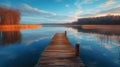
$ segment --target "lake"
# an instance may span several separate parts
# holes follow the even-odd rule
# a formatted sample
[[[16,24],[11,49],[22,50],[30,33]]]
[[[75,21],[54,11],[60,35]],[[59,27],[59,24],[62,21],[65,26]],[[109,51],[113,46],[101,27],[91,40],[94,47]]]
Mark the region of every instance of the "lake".
[[[100,26],[92,27],[86,26],[88,27],[82,26],[60,26],[43,26],[40,28],[24,30],[12,31],[1,31],[0,34],[0,67],[34,67],[40,57],[40,55],[42,52],[46,47],[56,32],[62,32],[67,31],[67,36],[70,42],[72,43],[73,47],[75,47],[75,45],[78,41],[80,44],[80,56],[82,60],[86,67],[120,67],[120,31],[120,27],[119,25],[117,26],[110,26],[106,28],[104,25],[104,27]]]

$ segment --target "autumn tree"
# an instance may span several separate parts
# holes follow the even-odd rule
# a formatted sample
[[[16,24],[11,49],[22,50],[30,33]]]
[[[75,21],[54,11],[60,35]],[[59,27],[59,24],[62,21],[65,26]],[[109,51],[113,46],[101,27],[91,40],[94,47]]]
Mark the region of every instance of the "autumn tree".
[[[0,7],[0,25],[8,25],[19,24],[20,18],[20,12],[18,11],[19,10],[11,9]]]

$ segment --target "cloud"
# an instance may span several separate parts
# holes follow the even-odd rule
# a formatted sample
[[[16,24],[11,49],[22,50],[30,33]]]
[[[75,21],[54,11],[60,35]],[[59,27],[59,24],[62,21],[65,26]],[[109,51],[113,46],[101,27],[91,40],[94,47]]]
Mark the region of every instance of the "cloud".
[[[114,7],[116,8],[112,8],[107,10],[101,11],[93,15],[94,16],[105,16],[110,14],[113,15],[120,15],[120,7]]]
[[[59,16],[55,15],[57,16],[51,16],[46,18],[38,16],[39,17],[22,17],[22,21],[25,22],[23,21],[31,23],[31,22],[34,23],[32,22],[39,23],[65,23],[75,21],[77,21],[77,18],[67,16],[63,16],[57,15]]]
[[[67,8],[71,6],[68,4],[66,4],[65,7],[67,7]]]
[[[109,10],[102,11],[99,13],[120,13],[120,7],[114,7],[116,8],[107,9]]]
[[[11,4],[3,3],[1,1],[0,6],[0,7],[11,8],[13,6]]]
[[[77,18],[73,16],[64,15],[60,15],[55,13],[43,10],[36,8],[33,7],[25,3],[23,4],[19,4],[16,8],[14,5],[10,5],[12,6],[7,8],[11,8],[18,9],[21,13],[21,18],[22,16],[21,21],[24,22],[28,22],[41,23],[63,23],[77,21]]]
[[[34,8],[27,4],[21,4],[17,7],[14,7],[17,9],[21,12],[23,16],[31,16],[32,13],[32,16],[38,16],[41,15],[39,16],[43,15],[41,16],[46,17],[50,15],[54,15],[53,16],[57,14],[55,13],[50,12],[42,10],[41,10],[37,8]],[[18,7],[19,7],[19,8],[18,9]]]
[[[74,12],[75,17],[76,16],[80,15],[83,11],[79,10],[79,11]]]
[[[112,14],[115,14],[116,13],[116,14],[119,13],[119,10],[117,10],[118,8],[114,10],[113,8],[112,10],[109,10],[110,6],[115,6],[115,4],[118,2],[116,0],[107,0],[106,2],[104,2],[102,4],[96,6],[95,8],[87,9],[87,10],[84,10],[84,8],[82,8],[83,5],[89,5],[94,3],[100,0],[93,0],[91,1],[91,0],[76,0],[76,2],[74,4],[76,6],[77,9],[76,12],[73,13],[77,16],[83,18],[83,17],[94,17],[94,16],[103,16],[110,13]],[[79,11],[82,11],[82,12],[79,12]],[[86,11],[83,13],[83,11]],[[109,8],[108,8],[109,7]],[[117,11],[116,10],[117,10]]]
[[[86,17],[96,17],[100,16],[113,15],[120,15],[120,6],[116,6],[116,7],[105,10],[93,12],[94,11],[89,11],[84,14],[78,16],[83,18]]]
[[[26,4],[22,4],[22,5],[21,4],[19,9],[21,12],[23,16],[29,16],[30,17],[31,16],[32,17],[32,16],[35,16],[35,18],[32,19],[35,21],[34,19],[36,19],[37,22],[38,22],[37,19],[38,19],[39,21],[42,21],[42,22],[57,23],[58,22],[59,23],[71,22],[74,21],[78,19],[76,17],[72,17],[73,16],[59,15],[60,14],[52,13],[52,12],[48,12],[48,11],[41,10],[36,8],[34,8]],[[41,20],[39,20],[40,18]],[[36,18],[37,17],[37,18]],[[28,18],[27,18],[28,19]],[[28,21],[28,20],[27,21]]]
[[[85,14],[83,13],[84,9],[82,8],[83,5],[89,5],[89,4],[93,4],[95,2],[99,0],[93,0],[91,1],[91,0],[76,0],[74,4],[77,9],[76,10],[75,12],[72,13],[76,16],[79,16],[80,17],[82,15]],[[87,11],[85,13],[86,13]],[[88,15],[86,14],[86,15]],[[93,13],[93,12],[92,13]],[[83,13],[83,14],[82,13]]]
[[[40,22],[53,23],[64,23],[68,22],[77,21],[77,18],[75,17],[63,15],[61,15],[54,13],[42,10],[29,6],[31,5],[25,4],[21,4],[18,9],[19,9],[22,15],[23,16],[29,16],[24,19],[23,17],[23,22],[24,21],[28,21],[31,22],[29,21],[36,22]],[[34,17],[34,18],[33,19],[33,17]]]
[[[81,1],[79,0],[75,0],[77,1],[73,4],[77,7],[75,8],[81,9],[82,8],[81,5]]]
[[[109,0],[100,5],[100,7],[107,7],[112,5],[116,3],[116,1],[114,0]]]
[[[97,1],[99,0],[91,0],[93,1],[89,0],[75,0],[77,1],[73,4],[79,9],[83,8],[82,7],[81,5],[86,4],[92,4]]]

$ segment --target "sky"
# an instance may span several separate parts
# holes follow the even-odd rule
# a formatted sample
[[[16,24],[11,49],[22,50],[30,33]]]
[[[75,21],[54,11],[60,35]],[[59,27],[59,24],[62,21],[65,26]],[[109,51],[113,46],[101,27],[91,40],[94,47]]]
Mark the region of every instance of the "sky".
[[[1,7],[5,7],[14,9],[18,9],[20,11],[21,15],[21,22],[30,23],[65,23],[77,21],[80,18],[92,17],[108,15],[109,14],[113,14],[118,15],[120,12],[120,4],[119,6],[120,0],[0,0],[0,5]]]

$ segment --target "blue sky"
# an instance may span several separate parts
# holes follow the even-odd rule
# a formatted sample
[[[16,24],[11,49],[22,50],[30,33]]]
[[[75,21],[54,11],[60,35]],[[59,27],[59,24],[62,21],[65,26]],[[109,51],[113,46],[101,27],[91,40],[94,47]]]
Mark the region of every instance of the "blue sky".
[[[100,16],[110,14],[119,14],[120,12],[120,4],[119,6],[120,0],[0,0],[0,6],[2,6],[10,8],[18,9],[21,13],[21,20],[22,22],[33,23],[63,23],[77,21],[78,18],[89,17]]]

